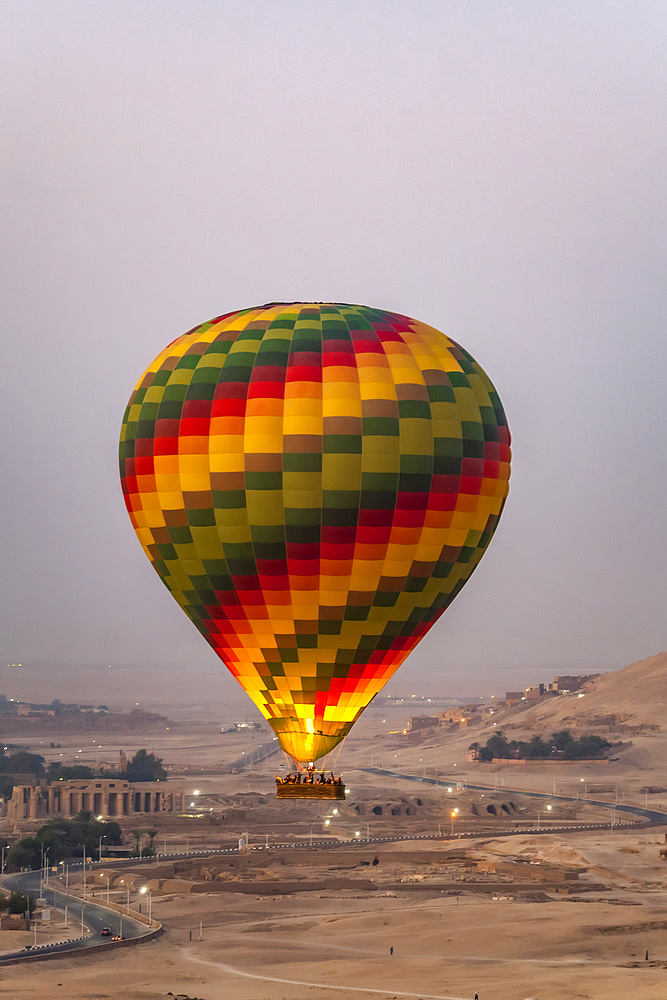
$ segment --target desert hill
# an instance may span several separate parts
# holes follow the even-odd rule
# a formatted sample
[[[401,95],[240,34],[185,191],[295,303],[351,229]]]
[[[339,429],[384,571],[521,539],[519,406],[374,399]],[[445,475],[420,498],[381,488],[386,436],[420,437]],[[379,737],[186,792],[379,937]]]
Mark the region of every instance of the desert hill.
[[[667,721],[667,652],[661,652],[620,670],[602,674],[587,683],[580,692],[551,698],[547,697],[527,708],[522,706],[509,710],[506,717],[527,728],[554,731],[560,728],[569,728],[595,730],[601,728],[619,732],[635,732],[662,729]]]

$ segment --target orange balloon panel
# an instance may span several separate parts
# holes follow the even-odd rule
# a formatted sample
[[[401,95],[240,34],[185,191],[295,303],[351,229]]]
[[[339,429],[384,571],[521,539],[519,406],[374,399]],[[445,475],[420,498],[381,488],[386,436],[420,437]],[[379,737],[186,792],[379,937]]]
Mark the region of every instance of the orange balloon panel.
[[[234,312],[201,325],[168,346],[147,369],[132,395],[124,418],[120,449],[121,475],[127,507],[140,542],[163,582],[271,724],[284,749],[299,761],[316,760],[335,746],[467,581],[490,541],[508,492],[510,439],[503,408],[489,378],[467,352],[437,330],[402,315],[350,304],[280,303]]]

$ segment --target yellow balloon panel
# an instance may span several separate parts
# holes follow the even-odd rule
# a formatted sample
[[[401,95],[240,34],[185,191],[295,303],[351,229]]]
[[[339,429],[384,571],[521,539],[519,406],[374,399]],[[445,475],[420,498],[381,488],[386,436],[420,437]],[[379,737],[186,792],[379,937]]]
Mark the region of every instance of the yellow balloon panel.
[[[466,351],[438,331],[404,316],[360,306],[287,302],[233,313],[205,324],[173,342],[142,375],[127,408],[121,438],[121,473],[127,508],[141,542],[165,584],[274,728],[284,749],[298,760],[315,760],[336,745],[469,578],[491,538],[508,491],[510,438],[502,406],[488,377]]]

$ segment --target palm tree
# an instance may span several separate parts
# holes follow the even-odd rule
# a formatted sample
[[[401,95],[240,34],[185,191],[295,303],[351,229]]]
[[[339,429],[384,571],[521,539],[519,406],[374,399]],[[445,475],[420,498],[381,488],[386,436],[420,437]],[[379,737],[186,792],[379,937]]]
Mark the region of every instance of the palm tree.
[[[145,831],[145,832],[149,838],[149,846],[147,852],[149,856],[154,856],[156,852],[154,844],[155,838],[157,836],[158,830],[156,829],[149,829]]]
[[[130,831],[135,841],[135,847],[133,856],[137,857],[141,857],[141,853],[140,846],[144,835],[144,831],[137,829],[133,829],[135,830]]]

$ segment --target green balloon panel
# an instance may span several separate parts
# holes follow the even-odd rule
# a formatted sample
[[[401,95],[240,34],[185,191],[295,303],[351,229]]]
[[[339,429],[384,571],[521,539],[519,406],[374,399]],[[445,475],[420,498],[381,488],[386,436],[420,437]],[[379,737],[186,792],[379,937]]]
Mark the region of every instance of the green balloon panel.
[[[465,350],[435,329],[402,315],[351,304],[279,303],[235,312],[204,323],[170,344],[146,370],[130,399],[123,422],[120,449],[121,478],[127,507],[138,538],[162,581],[274,728],[284,749],[299,761],[316,760],[335,746],[453,599],[476,567],[495,530],[509,487],[510,436],[502,405],[487,375]]]

